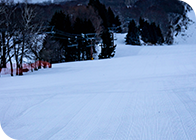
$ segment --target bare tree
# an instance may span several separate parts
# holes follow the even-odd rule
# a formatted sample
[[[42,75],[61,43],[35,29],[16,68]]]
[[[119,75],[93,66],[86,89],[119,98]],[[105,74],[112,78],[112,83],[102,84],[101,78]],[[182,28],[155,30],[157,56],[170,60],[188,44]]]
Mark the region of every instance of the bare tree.
[[[2,58],[2,44],[1,46],[2,42],[0,40],[0,72],[1,74],[2,66],[1,62]],[[4,10],[4,6],[1,2],[0,5],[0,15],[1,17]],[[0,27],[1,25],[3,22],[4,21],[0,20]]]
[[[12,62],[11,60],[14,55],[13,54],[11,50],[12,50],[13,46],[13,38],[15,33],[16,27],[16,23],[14,21],[14,13],[16,9],[16,7],[13,3],[13,1],[9,0],[4,0],[6,1],[1,1],[1,35],[1,45],[2,49],[1,50],[1,68],[6,68],[6,65],[8,61],[10,62],[11,70],[11,76],[13,76],[13,71]]]
[[[27,2],[25,4],[21,6],[21,18],[22,16],[21,23],[21,27],[19,32],[20,36],[20,42],[15,50],[15,59],[16,59],[18,75],[23,75],[23,60],[24,58],[31,59],[39,58],[38,53],[41,49],[38,48],[39,45],[40,35],[42,28],[42,22],[36,20],[38,13],[37,13],[35,8],[30,6]]]
[[[3,36],[2,31],[3,31],[2,27],[0,29],[1,34],[0,38],[1,36],[0,45],[0,74],[3,67],[3,63],[2,58],[3,60],[3,55],[6,55],[2,53],[6,51],[2,51],[6,48],[3,48],[3,42],[4,40],[2,38],[2,34]],[[2,25],[5,21],[3,18],[4,15],[3,14],[5,10],[5,4],[2,0],[0,3],[0,25],[1,27]]]

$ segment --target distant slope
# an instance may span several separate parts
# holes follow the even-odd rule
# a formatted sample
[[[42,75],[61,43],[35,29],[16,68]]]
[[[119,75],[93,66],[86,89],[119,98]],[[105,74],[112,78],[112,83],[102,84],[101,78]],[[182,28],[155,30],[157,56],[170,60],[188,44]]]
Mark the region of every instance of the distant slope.
[[[129,45],[125,45],[126,43],[125,41],[126,33],[122,33],[124,34],[115,34],[115,35],[117,39],[115,42],[116,45],[117,43],[117,46],[115,52],[115,56],[114,56],[115,58],[122,57],[134,56],[137,55],[142,48],[141,46],[135,46]]]

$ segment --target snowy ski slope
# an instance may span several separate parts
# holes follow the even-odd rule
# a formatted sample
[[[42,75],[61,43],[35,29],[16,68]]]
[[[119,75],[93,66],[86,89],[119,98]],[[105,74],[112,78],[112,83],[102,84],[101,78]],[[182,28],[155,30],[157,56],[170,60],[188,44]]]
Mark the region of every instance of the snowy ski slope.
[[[30,73],[21,77],[0,77],[0,121],[3,129],[8,136],[18,140],[72,140],[76,139],[81,140],[87,139],[88,140],[118,139],[145,140],[196,140],[196,45],[185,45],[136,47],[123,45],[124,35],[119,34],[117,40],[118,45],[115,58],[106,60],[98,60],[82,62],[76,62],[53,65],[53,69],[43,69],[37,72]]]
[[[108,140],[112,139],[117,140],[181,140],[196,140],[196,44],[193,43],[180,45],[164,46],[147,46],[137,47],[124,45],[124,34],[117,34],[117,45],[116,55],[113,59],[76,62],[60,64],[55,64],[52,69],[43,69],[37,72],[29,73],[21,77],[10,77],[6,76],[0,77],[0,122],[3,129],[8,136],[18,140],[85,140]],[[192,39],[194,42],[194,35]]]

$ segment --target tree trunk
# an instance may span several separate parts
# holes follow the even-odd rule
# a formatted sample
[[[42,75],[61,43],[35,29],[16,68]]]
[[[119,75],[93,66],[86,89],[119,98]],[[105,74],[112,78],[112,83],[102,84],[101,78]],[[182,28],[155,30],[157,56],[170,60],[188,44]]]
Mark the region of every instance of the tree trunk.
[[[19,74],[17,75],[22,76],[23,74],[23,70],[22,72],[23,69],[21,65],[18,71],[19,71]]]
[[[3,54],[1,59],[2,63],[1,61],[2,67],[2,68],[6,68],[6,51],[5,38],[5,32],[2,32],[2,40],[3,50]]]
[[[23,63],[24,50],[25,44],[25,34],[23,32],[23,37],[22,50],[21,55],[20,62],[19,66],[20,64],[19,71],[19,76],[22,76],[23,74],[23,65],[22,67]]]
[[[13,67],[10,55],[9,54],[9,59],[11,70],[11,76],[13,76]]]
[[[39,58],[38,63],[38,69],[41,69],[41,60]]]
[[[13,67],[12,63],[10,63],[11,69],[11,76],[13,76]]]
[[[18,55],[15,53],[16,66],[16,75],[19,75],[19,68],[20,66],[18,60]]]
[[[16,75],[19,75],[19,65],[17,61],[16,68]]]

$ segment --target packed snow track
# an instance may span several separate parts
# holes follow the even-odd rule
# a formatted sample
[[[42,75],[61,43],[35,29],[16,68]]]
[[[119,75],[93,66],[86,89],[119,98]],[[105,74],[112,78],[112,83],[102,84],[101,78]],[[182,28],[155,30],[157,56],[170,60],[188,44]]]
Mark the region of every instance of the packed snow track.
[[[112,139],[117,140],[180,140],[196,140],[196,46],[192,45],[155,46],[141,47],[126,46],[119,44],[116,51],[116,58],[104,60],[99,60],[58,64],[53,65],[53,69],[42,69],[37,72],[29,73],[21,77],[10,77],[6,76],[0,77],[0,122],[5,133],[12,138],[19,140],[94,140],[108,140]]]

